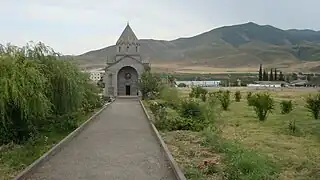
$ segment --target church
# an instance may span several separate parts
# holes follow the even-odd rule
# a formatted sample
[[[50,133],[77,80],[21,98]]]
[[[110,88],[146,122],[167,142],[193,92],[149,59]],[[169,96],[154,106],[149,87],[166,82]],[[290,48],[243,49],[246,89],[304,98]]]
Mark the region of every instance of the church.
[[[140,94],[138,83],[141,75],[145,69],[151,65],[143,60],[140,51],[141,44],[140,44],[138,39],[128,23],[121,35],[117,41],[112,54],[108,54],[107,65],[105,69],[105,73],[103,79],[105,84],[104,95],[109,97],[124,96],[139,96]]]

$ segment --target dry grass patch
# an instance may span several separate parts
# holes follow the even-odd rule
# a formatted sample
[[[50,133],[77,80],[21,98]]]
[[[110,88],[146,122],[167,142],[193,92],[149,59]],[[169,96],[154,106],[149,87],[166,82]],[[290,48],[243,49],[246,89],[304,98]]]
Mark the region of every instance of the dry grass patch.
[[[162,132],[161,134],[168,147],[176,161],[180,166],[188,179],[197,180],[216,180],[223,179],[223,166],[221,162],[221,155],[212,152],[212,150],[207,147],[201,145],[204,140],[203,136],[200,132],[182,131],[173,131],[171,132]],[[210,164],[210,166],[206,166],[206,163]]]

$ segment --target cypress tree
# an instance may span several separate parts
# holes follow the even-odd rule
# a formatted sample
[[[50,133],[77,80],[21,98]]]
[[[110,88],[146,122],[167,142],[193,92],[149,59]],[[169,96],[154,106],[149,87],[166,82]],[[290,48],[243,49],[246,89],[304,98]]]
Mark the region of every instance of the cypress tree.
[[[263,71],[263,81],[268,81],[268,75],[265,69]]]
[[[262,68],[262,64],[260,64],[259,73],[259,81],[262,81],[263,79],[263,73]]]
[[[273,72],[272,68],[271,68],[269,76],[269,81],[273,81],[274,80],[273,77]]]
[[[274,80],[277,81],[278,81],[277,74],[277,69],[275,67],[274,74]]]
[[[281,70],[279,76],[279,81],[285,81],[284,76]]]

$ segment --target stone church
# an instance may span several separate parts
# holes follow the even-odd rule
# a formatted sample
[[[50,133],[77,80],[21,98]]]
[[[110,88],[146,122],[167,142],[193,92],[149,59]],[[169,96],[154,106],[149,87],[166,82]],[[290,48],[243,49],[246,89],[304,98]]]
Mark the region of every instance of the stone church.
[[[143,59],[140,53],[140,49],[141,45],[138,39],[131,28],[129,24],[127,25],[116,43],[115,48],[112,54],[108,54],[107,63],[105,70],[104,81],[105,84],[104,95],[113,97],[120,96],[136,96],[140,95],[138,84],[141,75],[145,69],[145,68],[150,66],[149,63],[143,61]]]

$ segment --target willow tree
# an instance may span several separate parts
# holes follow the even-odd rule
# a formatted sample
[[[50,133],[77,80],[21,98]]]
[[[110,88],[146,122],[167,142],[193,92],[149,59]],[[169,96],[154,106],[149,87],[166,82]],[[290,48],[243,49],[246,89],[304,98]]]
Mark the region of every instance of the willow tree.
[[[45,118],[49,112],[51,104],[47,98],[45,93],[47,80],[40,71],[38,64],[30,60],[26,55],[24,50],[10,45],[5,46],[1,46],[0,51],[0,129],[0,143],[5,143],[11,141],[21,142],[23,140],[27,138],[36,131],[36,127],[37,123]]]
[[[97,94],[94,87],[89,85],[89,78],[83,73],[73,64],[69,61],[63,60],[61,56],[50,48],[41,43],[36,44],[32,43],[20,48],[9,45],[0,47],[0,121],[0,144],[11,141],[20,142],[36,132],[42,127],[48,125],[53,125],[64,129],[65,126],[75,127],[77,122],[69,119],[70,114],[79,113],[83,106],[89,104],[90,108],[95,108],[100,98]]]

